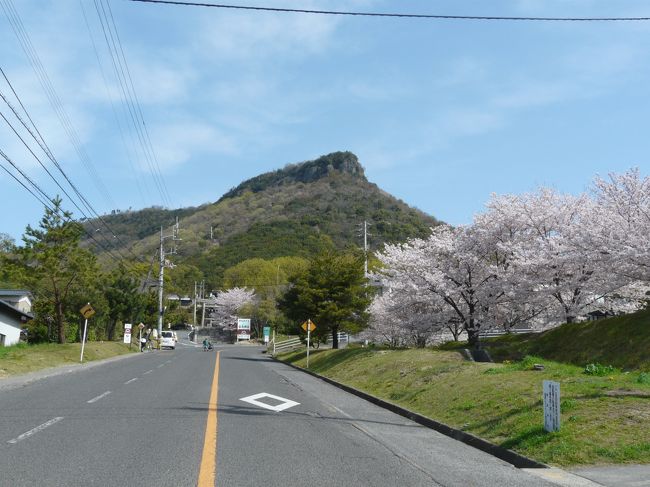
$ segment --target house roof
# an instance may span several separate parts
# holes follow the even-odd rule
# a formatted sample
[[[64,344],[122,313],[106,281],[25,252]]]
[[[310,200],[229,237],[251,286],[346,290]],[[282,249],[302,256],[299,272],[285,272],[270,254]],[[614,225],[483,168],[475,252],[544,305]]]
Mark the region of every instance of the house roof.
[[[0,289],[0,296],[16,296],[18,297],[23,296],[27,296],[31,297],[32,293],[28,290],[14,289]]]
[[[33,315],[29,314],[30,313],[25,313],[17,309],[10,304],[0,299],[0,310],[4,311],[20,320],[21,322],[25,322],[29,320],[33,319]]]

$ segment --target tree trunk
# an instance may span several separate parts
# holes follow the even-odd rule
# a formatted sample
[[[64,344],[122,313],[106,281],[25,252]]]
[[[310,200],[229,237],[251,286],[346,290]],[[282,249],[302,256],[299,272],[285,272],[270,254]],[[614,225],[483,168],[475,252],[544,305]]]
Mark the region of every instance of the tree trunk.
[[[333,326],[332,328],[331,326],[332,334],[332,348],[335,349],[339,349],[338,334],[339,327],[337,326]]]
[[[480,349],[479,330],[467,330],[468,336],[468,344],[472,347],[477,350]]]
[[[416,348],[424,348],[426,347],[427,337],[425,336],[416,336],[415,342]]]
[[[63,303],[57,300],[55,305],[56,313],[56,318],[58,334],[58,344],[66,344],[65,327],[63,312]]]
[[[117,320],[111,320],[108,327],[107,334],[107,339],[108,341],[112,341],[114,336],[114,332],[116,327]]]

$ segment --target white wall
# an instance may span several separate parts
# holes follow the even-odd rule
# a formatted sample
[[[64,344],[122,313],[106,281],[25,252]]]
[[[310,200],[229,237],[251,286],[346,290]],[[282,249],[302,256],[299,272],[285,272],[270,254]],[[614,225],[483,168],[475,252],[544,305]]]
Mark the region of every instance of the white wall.
[[[0,334],[5,335],[5,346],[12,345],[19,342],[20,336],[20,328],[16,327],[17,326],[20,326],[20,321],[13,317],[7,314],[0,310]],[[16,325],[15,327],[10,324]]]

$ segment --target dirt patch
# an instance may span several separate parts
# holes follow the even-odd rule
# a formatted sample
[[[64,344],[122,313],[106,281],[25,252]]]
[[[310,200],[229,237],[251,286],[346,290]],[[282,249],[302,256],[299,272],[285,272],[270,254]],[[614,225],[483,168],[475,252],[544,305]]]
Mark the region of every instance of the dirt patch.
[[[633,397],[650,398],[650,392],[643,391],[637,390],[629,390],[618,389],[605,392],[605,395],[611,397]]]

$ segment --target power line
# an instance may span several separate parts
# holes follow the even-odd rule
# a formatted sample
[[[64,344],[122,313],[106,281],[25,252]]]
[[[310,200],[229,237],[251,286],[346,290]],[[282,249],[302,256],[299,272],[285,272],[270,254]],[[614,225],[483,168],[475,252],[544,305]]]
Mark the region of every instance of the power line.
[[[4,159],[33,187],[35,191],[41,195],[40,197],[31,190],[2,164],[0,166],[8,173],[25,189],[47,208],[51,211],[55,211],[54,199],[50,197],[47,193],[15,164],[12,159],[8,156],[0,149],[0,156]],[[118,262],[124,262],[128,263],[128,261],[124,261],[123,257],[119,258],[112,253],[110,249],[106,249],[102,244],[95,239],[93,235],[82,226],[83,230],[94,243],[102,249],[107,252],[109,256]],[[65,210],[61,209],[63,213],[63,217],[66,222],[72,221]],[[51,206],[47,203],[45,201],[51,203],[54,206]]]
[[[16,9],[11,0],[0,0],[0,3],[24,53],[27,57],[49,101],[77,154],[99,192],[112,207],[116,206],[109,193],[95,169],[79,138],[78,134],[71,121],[48,75]]]
[[[4,71],[0,66],[0,72],[4,78],[39,137],[35,135],[15,109],[0,91],[0,96],[17,118],[43,151],[64,177],[79,199],[88,210],[107,228],[110,233],[136,260],[143,261],[141,257],[137,256],[133,251],[122,242],[113,230],[97,211],[96,211],[85,197],[78,189],[65,172],[53,154],[42,135]],[[40,159],[4,115],[0,111],[0,115],[31,154],[84,217],[88,219],[89,217],[61,185],[57,179],[53,176]],[[113,242],[106,237],[102,235],[112,246]],[[119,255],[123,258],[125,257],[116,249]]]
[[[115,73],[123,95],[123,103],[127,108],[126,112],[131,120],[141,147],[142,153],[149,166],[154,183],[162,199],[167,205],[172,206],[170,195],[163,178],[148,131],[138,97],[132,79],[124,51],[109,3],[107,2],[108,9],[104,5],[103,0],[94,0],[95,9],[97,13],[112,62]]]
[[[403,18],[439,20],[463,20],[486,21],[533,21],[556,22],[632,22],[649,21],[650,17],[528,17],[506,16],[484,16],[462,15],[421,14],[401,13],[371,12],[342,11],[320,10],[251,6],[195,2],[188,2],[169,0],[129,0],[133,2],[187,6],[219,8],[226,9],[288,13],[295,13],[329,15],[366,17]]]
[[[1,167],[20,184],[29,192],[40,202],[46,207],[52,210],[50,206],[41,199],[42,198],[46,201],[51,201],[51,198],[33,181],[0,149],[0,157],[4,158],[34,189],[38,193],[40,193],[40,197],[33,192],[18,178],[12,173],[3,165]]]
[[[131,153],[131,151],[127,143],[123,126],[112,98],[112,94],[109,85],[99,53],[86,11],[84,4],[84,0],[79,0],[80,5],[84,20],[95,55],[103,81],[105,90],[116,122],[119,130],[121,140],[124,147],[126,156],[132,169],[134,175],[138,175]],[[146,200],[143,194],[143,190],[140,184],[140,178],[134,177],[137,189],[144,204]],[[145,177],[142,181],[145,192],[149,198],[149,194]]]

